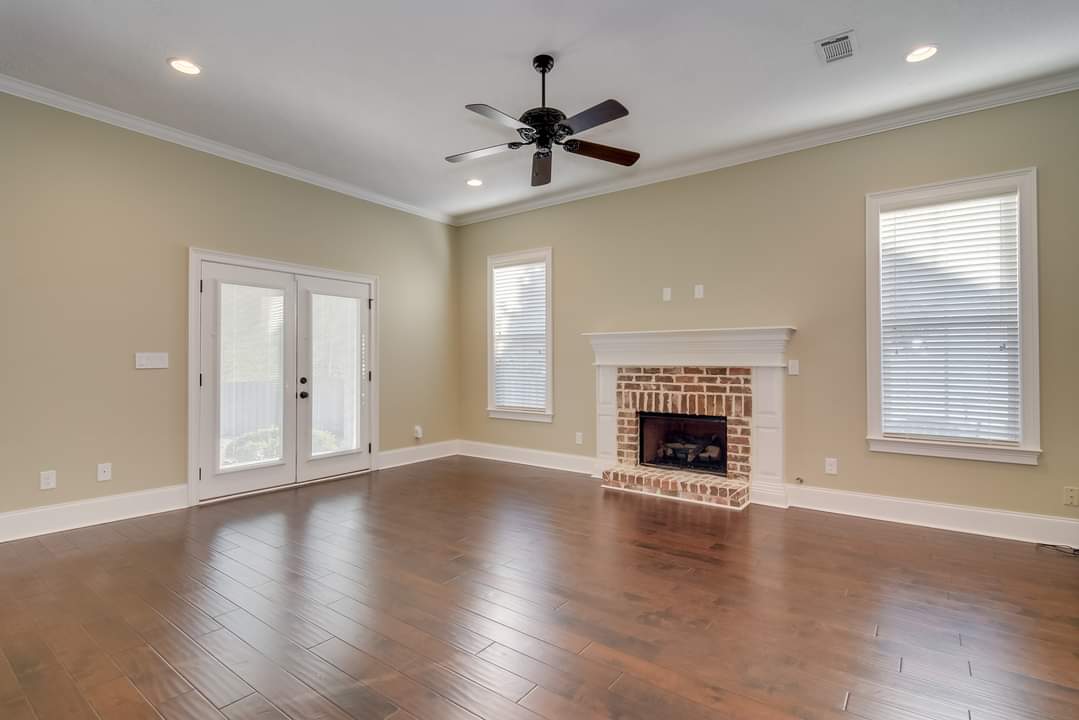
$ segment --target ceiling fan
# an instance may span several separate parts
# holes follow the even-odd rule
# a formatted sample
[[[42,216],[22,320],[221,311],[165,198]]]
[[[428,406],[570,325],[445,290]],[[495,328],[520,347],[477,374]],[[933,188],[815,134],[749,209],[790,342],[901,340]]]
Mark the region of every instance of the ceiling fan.
[[[487,156],[508,150],[516,150],[528,145],[535,145],[532,169],[532,187],[545,185],[551,182],[553,146],[560,146],[567,152],[627,166],[633,166],[641,156],[637,152],[576,139],[575,135],[600,125],[628,115],[628,110],[616,100],[608,99],[569,118],[560,110],[546,106],[546,75],[553,69],[554,57],[542,53],[533,59],[533,68],[541,74],[541,106],[527,110],[517,119],[486,104],[468,104],[466,108],[517,131],[522,140],[479,149],[445,157],[447,161],[454,163]]]

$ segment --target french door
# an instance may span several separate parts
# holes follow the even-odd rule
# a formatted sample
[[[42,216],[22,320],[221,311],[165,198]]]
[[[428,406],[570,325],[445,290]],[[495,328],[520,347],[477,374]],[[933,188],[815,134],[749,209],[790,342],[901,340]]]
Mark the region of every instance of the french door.
[[[370,423],[370,285],[202,260],[200,270],[200,351],[198,499],[203,500],[362,471],[371,468]]]

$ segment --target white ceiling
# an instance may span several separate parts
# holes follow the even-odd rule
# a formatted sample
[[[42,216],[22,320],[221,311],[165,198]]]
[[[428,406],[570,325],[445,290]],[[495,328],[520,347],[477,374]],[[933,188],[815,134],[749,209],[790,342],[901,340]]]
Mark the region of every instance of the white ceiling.
[[[758,143],[897,111],[1079,67],[1079,0],[547,0],[543,3],[502,0],[308,0],[1,0],[0,5],[0,73],[285,164],[318,182],[436,216],[465,221],[704,169],[709,161]],[[557,61],[548,83],[548,103],[570,115],[605,98],[617,98],[631,113],[582,137],[640,151],[643,159],[631,169],[558,152],[553,181],[547,188],[531,188],[528,150],[451,166],[443,156],[516,139],[515,133],[464,110],[465,103],[487,103],[514,115],[539,104],[539,78],[529,63],[538,52],[551,52]],[[815,55],[813,40],[852,27],[859,44],[854,58],[825,66]],[[168,56],[189,56],[205,69],[199,77],[181,76],[164,63]],[[921,65],[904,62],[905,52],[924,43],[939,43],[941,53]],[[464,185],[471,176],[485,180],[479,189]]]

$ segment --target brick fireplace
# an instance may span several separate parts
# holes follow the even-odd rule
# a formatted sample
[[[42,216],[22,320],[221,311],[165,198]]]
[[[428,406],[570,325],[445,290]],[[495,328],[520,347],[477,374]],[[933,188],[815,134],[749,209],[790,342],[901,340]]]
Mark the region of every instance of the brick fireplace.
[[[589,334],[597,362],[597,471],[606,489],[635,492],[738,510],[752,502],[786,505],[783,487],[783,404],[785,349],[793,328],[747,328],[736,329]]]
[[[752,372],[749,367],[705,367],[683,366],[642,367],[626,366],[617,368],[616,398],[618,423],[617,466],[603,470],[604,485],[612,488],[633,490],[739,509],[748,505],[751,464]],[[687,418],[686,423],[672,425],[668,435],[658,441],[673,455],[672,462],[643,462],[657,440],[641,432],[645,421],[658,416]],[[699,462],[699,455],[717,450],[723,455],[722,473]],[[704,430],[703,423],[691,424],[692,417],[722,425],[722,438],[717,430]]]

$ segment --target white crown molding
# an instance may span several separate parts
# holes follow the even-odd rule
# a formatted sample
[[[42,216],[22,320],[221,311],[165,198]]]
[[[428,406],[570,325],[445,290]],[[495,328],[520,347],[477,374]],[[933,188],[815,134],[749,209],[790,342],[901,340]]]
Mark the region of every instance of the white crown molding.
[[[538,209],[716,170],[801,150],[999,106],[1036,99],[1079,89],[1078,69],[978,92],[852,122],[731,149],[683,163],[679,163],[629,177],[548,196],[457,215],[451,215],[402,202],[346,182],[300,168],[9,76],[0,73],[0,91],[146,135],[407,213],[455,226],[463,226]]]
[[[987,90],[981,91],[855,121],[734,148],[682,163],[667,166],[628,177],[530,200],[452,216],[450,223],[458,227],[518,214],[534,210],[725,168],[811,148],[978,111],[1036,99],[1079,89],[1079,68],[1065,72]]]
[[[584,333],[593,348],[596,366],[700,366],[782,367],[786,365],[786,346],[795,329],[791,327],[751,327],[737,328]]]
[[[365,189],[358,186],[206,138],[21,80],[0,73],[0,91],[9,94],[125,129],[189,148],[386,207],[446,224],[452,219],[446,214],[412,205]]]
[[[85,500],[68,502],[0,513],[0,542],[105,523],[184,508],[188,505],[187,486],[183,484],[145,490],[111,495]]]

